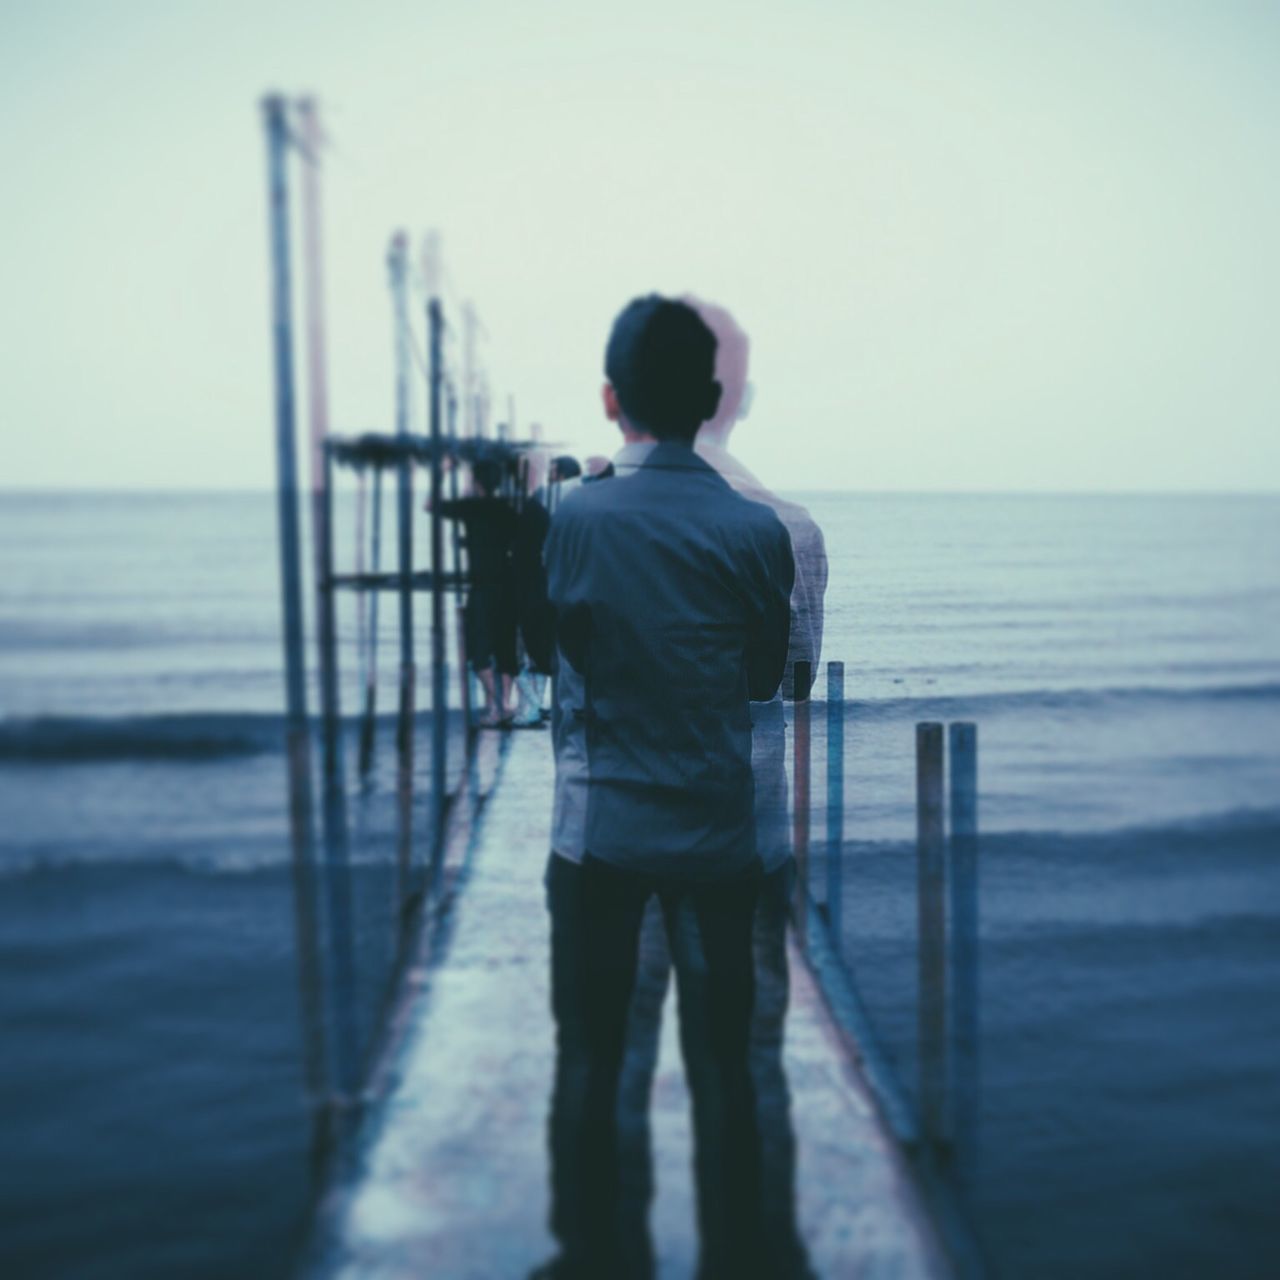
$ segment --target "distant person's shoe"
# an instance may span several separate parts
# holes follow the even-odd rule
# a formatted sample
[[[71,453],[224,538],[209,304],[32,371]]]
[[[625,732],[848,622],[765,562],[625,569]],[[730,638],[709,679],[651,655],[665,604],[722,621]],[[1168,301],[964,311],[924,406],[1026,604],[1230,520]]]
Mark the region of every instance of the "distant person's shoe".
[[[579,1267],[572,1264],[560,1255],[528,1273],[528,1280],[589,1280],[584,1271]]]

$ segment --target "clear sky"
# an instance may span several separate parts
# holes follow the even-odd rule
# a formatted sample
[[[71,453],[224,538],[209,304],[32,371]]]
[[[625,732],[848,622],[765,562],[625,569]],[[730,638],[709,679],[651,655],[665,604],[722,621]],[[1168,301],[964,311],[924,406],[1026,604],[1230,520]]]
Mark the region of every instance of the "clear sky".
[[[734,440],[744,459],[777,488],[942,489],[1274,489],[1280,487],[1280,146],[1280,5],[1232,0],[974,4],[712,1],[331,4],[251,0],[4,0],[0,5],[0,216],[4,261],[0,327],[4,486],[261,486],[272,482],[264,159],[257,99],[267,89],[318,94],[335,143],[325,168],[332,410],[337,430],[390,429],[392,402],[390,314],[383,257],[389,232],[440,227],[455,294],[474,298],[490,336],[484,351],[500,406],[514,392],[518,415],[585,453],[610,451],[616,440],[598,411],[603,341],[617,307],[637,292],[690,290],[731,307],[752,336],[755,406]]]

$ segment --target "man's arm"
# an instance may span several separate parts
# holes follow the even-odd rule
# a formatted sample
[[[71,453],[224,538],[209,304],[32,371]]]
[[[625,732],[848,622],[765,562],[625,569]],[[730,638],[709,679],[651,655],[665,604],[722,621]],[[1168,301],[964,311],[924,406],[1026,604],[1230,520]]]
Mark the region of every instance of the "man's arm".
[[[583,596],[581,574],[576,563],[575,544],[577,540],[571,513],[563,509],[552,518],[544,546],[543,555],[547,576],[547,597],[555,613],[556,641],[565,658],[579,672],[585,672],[589,634],[589,608]]]
[[[786,665],[791,618],[791,596],[795,575],[795,567],[789,535],[780,521],[770,512],[771,525],[766,526],[761,537],[757,581],[753,584],[755,601],[749,622],[746,653],[749,697],[752,701],[768,701],[774,696],[782,680]]]
[[[803,519],[788,521],[795,567],[795,580],[791,601],[791,629],[785,675],[782,684],[783,697],[792,700],[797,694],[794,684],[794,669],[796,662],[810,662],[811,680],[816,680],[820,661],[824,626],[824,599],[828,577],[828,566],[823,536],[818,526],[804,512]],[[808,696],[809,689],[798,690],[800,697]]]

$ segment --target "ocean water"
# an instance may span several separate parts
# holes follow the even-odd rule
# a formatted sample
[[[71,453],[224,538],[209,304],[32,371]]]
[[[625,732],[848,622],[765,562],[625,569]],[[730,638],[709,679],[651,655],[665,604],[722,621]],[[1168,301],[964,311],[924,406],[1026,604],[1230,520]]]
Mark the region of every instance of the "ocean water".
[[[846,662],[845,957],[907,1090],[915,1088],[914,722],[969,719],[979,724],[981,1035],[978,1139],[963,1191],[995,1271],[1008,1277],[1278,1275],[1280,1234],[1273,1224],[1280,1110],[1280,556],[1280,498],[800,495],[825,531],[831,569],[824,656]],[[0,1273],[29,1276],[279,1276],[295,1249],[309,1190],[281,731],[282,684],[273,502],[263,495],[5,495],[0,504],[0,1019],[6,1047],[0,1058]],[[383,725],[374,776],[350,795],[358,1032],[366,1044],[394,947],[395,779],[389,728]],[[344,707],[356,707],[362,661],[353,600],[341,610]],[[394,617],[384,599],[377,661],[380,707],[395,707]],[[825,707],[815,704],[815,797],[823,795]],[[425,829],[426,748],[419,752],[414,821]],[[815,847],[826,815],[815,805]]]

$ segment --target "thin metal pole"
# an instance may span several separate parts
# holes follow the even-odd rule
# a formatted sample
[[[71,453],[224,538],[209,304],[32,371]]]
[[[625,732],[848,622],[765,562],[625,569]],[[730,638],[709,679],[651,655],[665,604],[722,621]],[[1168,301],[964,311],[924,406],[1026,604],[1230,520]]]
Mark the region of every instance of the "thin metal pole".
[[[964,1173],[971,1173],[976,1160],[980,1090],[980,1008],[978,919],[977,726],[969,721],[949,725],[951,838],[950,843],[950,877],[953,1058],[952,1063],[953,1123],[956,1152]]]
[[[844,805],[844,662],[830,660],[827,665],[827,860],[826,867],[828,924],[838,955],[842,947],[843,931],[843,893],[842,889]]]
[[[314,100],[307,98],[298,103],[300,130],[306,154],[303,169],[303,223],[310,431],[310,470],[316,599],[317,642],[324,743],[324,779],[332,786],[341,774],[341,739],[334,594],[331,588],[333,565],[332,509],[330,494],[332,474],[324,453],[328,429],[327,361],[325,346],[323,268],[319,166],[322,132]]]
[[[398,462],[397,487],[397,525],[400,663],[400,689],[397,735],[399,764],[398,779],[399,804],[398,881],[402,925],[408,925],[404,910],[410,896],[413,750],[414,746],[413,722],[415,694],[415,670],[413,645],[412,548],[412,464],[406,456]],[[402,231],[393,236],[388,259],[394,305],[396,348],[396,431],[401,441],[407,440],[409,429],[409,367],[410,363],[407,262],[407,238]]]
[[[460,701],[463,727],[469,750],[471,729],[471,712],[470,677],[466,645],[465,616],[461,601],[461,589],[465,573],[461,540],[460,521],[451,521],[452,565],[455,577],[454,610]],[[458,473],[460,462],[457,446],[457,419],[458,401],[451,388],[449,400],[449,432],[452,463],[449,473],[450,499],[456,501],[458,494]]]
[[[361,774],[366,775],[371,767],[376,726],[377,662],[379,640],[378,627],[378,608],[379,590],[376,586],[368,592],[368,613],[367,634],[368,656],[364,697],[365,701],[360,743],[359,764]],[[371,522],[371,553],[370,572],[376,578],[380,571],[382,514],[381,510],[382,468],[374,465]]]
[[[430,525],[432,580],[431,605],[432,729],[432,784],[433,826],[431,851],[433,871],[442,855],[447,788],[447,701],[445,664],[443,515],[440,509],[443,498],[443,433],[442,410],[443,368],[443,315],[439,295],[433,288],[427,308],[430,348],[429,416],[431,443],[431,520]],[[430,286],[438,286],[439,266],[439,242],[434,237],[430,242]]]
[[[328,598],[330,611],[329,647],[331,676],[335,685],[326,701],[326,742],[331,744],[336,771],[327,774],[322,812],[328,921],[332,960],[330,980],[334,1020],[334,1044],[338,1093],[345,1099],[352,1099],[357,1091],[359,1046],[355,1009],[356,972],[345,782],[341,770],[340,727],[337,712],[335,638],[332,614],[332,537],[327,535],[323,541],[323,597]],[[332,530],[333,459],[330,451],[323,450],[323,478],[320,528]]]
[[[917,781],[917,896],[918,918],[918,1032],[922,1128],[926,1138],[940,1144],[946,1137],[946,947],[943,771],[943,725],[931,722],[916,725]]]
[[[809,868],[811,782],[810,777],[811,742],[810,721],[811,708],[809,698],[812,675],[811,662],[798,660],[794,665],[793,680],[794,698],[794,770],[793,849],[797,867],[797,884],[795,894],[793,920],[802,946],[807,945],[810,898]]]
[[[367,469],[360,465],[356,471],[356,500],[354,526],[354,563],[357,580],[362,582],[367,569],[366,547],[368,514],[368,480]],[[367,683],[368,663],[368,635],[365,587],[358,586],[355,593],[356,606],[357,676],[359,689],[363,691]]]
[[[478,322],[474,305],[469,299],[462,307],[462,349],[463,372],[462,379],[463,417],[463,434],[468,437],[477,436],[476,339]]]
[[[402,755],[410,750],[413,726],[415,669],[413,643],[412,550],[412,464],[406,456],[398,463],[397,516],[397,535],[399,582],[400,690],[398,744]],[[401,440],[407,440],[409,432],[409,393],[410,341],[408,308],[407,239],[402,231],[393,236],[388,258],[395,315],[396,431]]]
[[[301,562],[295,432],[295,397],[291,323],[289,224],[286,158],[289,141],[286,103],[281,96],[272,96],[263,101],[268,150],[269,224],[272,273],[272,325],[274,361],[278,531],[280,551],[290,825],[294,895],[294,916],[305,1080],[310,1101],[322,1114],[327,1102],[328,1086],[317,924],[310,749],[306,701]]]

